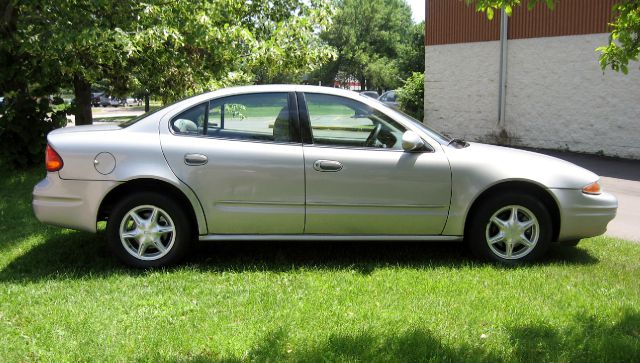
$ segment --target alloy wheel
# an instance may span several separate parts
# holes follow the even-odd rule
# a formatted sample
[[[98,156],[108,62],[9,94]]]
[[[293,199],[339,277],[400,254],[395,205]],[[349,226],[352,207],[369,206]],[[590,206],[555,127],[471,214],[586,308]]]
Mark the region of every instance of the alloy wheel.
[[[520,259],[533,251],[537,244],[540,236],[540,226],[535,214],[525,207],[517,205],[508,205],[500,209],[491,216],[486,226],[485,233],[486,242],[493,253],[497,256],[504,259],[513,260]]]
[[[121,222],[119,231],[120,239],[126,251],[134,257],[141,260],[156,260],[161,258],[167,254],[173,246],[176,238],[175,227],[174,223],[169,214],[159,207],[151,205],[142,205],[134,208],[125,214]]]

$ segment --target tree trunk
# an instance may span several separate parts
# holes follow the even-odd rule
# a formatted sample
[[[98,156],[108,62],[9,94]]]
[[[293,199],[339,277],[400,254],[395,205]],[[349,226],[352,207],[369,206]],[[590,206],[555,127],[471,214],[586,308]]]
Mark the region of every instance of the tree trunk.
[[[75,75],[73,80],[75,100],[76,101],[75,120],[75,125],[92,125],[91,94],[91,84],[85,80],[82,76]]]
[[[150,111],[150,100],[148,92],[147,94],[146,92],[144,96],[145,108],[145,113]]]

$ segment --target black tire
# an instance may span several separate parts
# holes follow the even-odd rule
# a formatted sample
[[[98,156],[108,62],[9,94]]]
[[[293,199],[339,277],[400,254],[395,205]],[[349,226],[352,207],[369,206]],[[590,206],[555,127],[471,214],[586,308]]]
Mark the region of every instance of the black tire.
[[[576,240],[565,241],[559,242],[559,245],[564,246],[571,247],[575,247],[582,241],[579,239],[574,239]]]
[[[469,223],[465,239],[470,249],[475,256],[483,260],[493,261],[507,265],[517,265],[536,260],[545,254],[550,246],[552,233],[552,224],[550,215],[547,209],[539,200],[532,196],[524,194],[506,193],[499,195],[493,196],[483,201],[474,214],[470,216]],[[497,212],[508,213],[511,217],[513,208],[506,208],[512,206],[518,207],[516,214],[519,222],[527,222],[529,212],[537,221],[537,227],[529,227],[524,233],[531,241],[537,232],[537,240],[533,246],[529,247],[519,242],[512,249],[512,256],[508,259],[507,245],[508,237],[490,247],[488,237],[497,237],[501,232],[497,224],[489,222]],[[505,214],[499,214],[498,218],[503,221]],[[508,236],[515,236],[515,232],[506,232]]]
[[[141,192],[134,194],[128,195],[115,205],[109,218],[106,231],[108,243],[114,255],[124,263],[134,268],[152,268],[169,266],[178,263],[187,253],[194,237],[193,232],[185,211],[176,201],[163,195],[151,192]],[[173,231],[162,235],[165,240],[173,240],[167,244],[166,252],[160,250],[150,243],[146,250],[155,251],[158,256],[149,256],[137,257],[128,251],[134,248],[140,245],[137,239],[120,239],[120,229],[123,219],[127,218],[130,224],[132,220],[127,217],[129,212],[140,207],[140,213],[150,213],[150,210],[141,206],[149,206],[158,208],[160,216],[157,224],[173,225]]]

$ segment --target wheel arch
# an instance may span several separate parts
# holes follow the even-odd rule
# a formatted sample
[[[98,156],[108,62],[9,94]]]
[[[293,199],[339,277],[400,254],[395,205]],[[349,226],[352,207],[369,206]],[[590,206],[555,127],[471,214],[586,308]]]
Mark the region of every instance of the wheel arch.
[[[552,221],[552,241],[557,241],[559,234],[561,223],[561,219],[559,207],[554,197],[543,187],[530,181],[514,180],[500,182],[491,186],[480,193],[475,199],[468,210],[465,218],[464,231],[465,237],[468,232],[470,218],[472,218],[485,201],[494,196],[500,193],[509,192],[518,192],[535,196],[541,201],[549,213]]]
[[[201,208],[198,201],[196,200],[197,205],[194,204],[185,193],[176,186],[168,182],[151,178],[140,178],[130,180],[118,185],[107,193],[100,204],[97,215],[97,221],[103,221],[108,219],[115,204],[124,197],[142,191],[154,191],[170,197],[180,204],[180,205],[187,214],[188,219],[192,225],[192,230],[200,234],[206,233],[206,224],[203,213],[197,213],[195,208]]]

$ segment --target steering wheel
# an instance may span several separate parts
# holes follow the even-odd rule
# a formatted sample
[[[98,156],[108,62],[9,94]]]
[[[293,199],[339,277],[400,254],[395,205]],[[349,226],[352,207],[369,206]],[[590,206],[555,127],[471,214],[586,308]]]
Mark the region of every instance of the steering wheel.
[[[376,127],[375,127],[367,138],[365,142],[364,146],[370,147],[374,146],[374,144],[378,137],[382,129],[382,123],[378,123]]]

